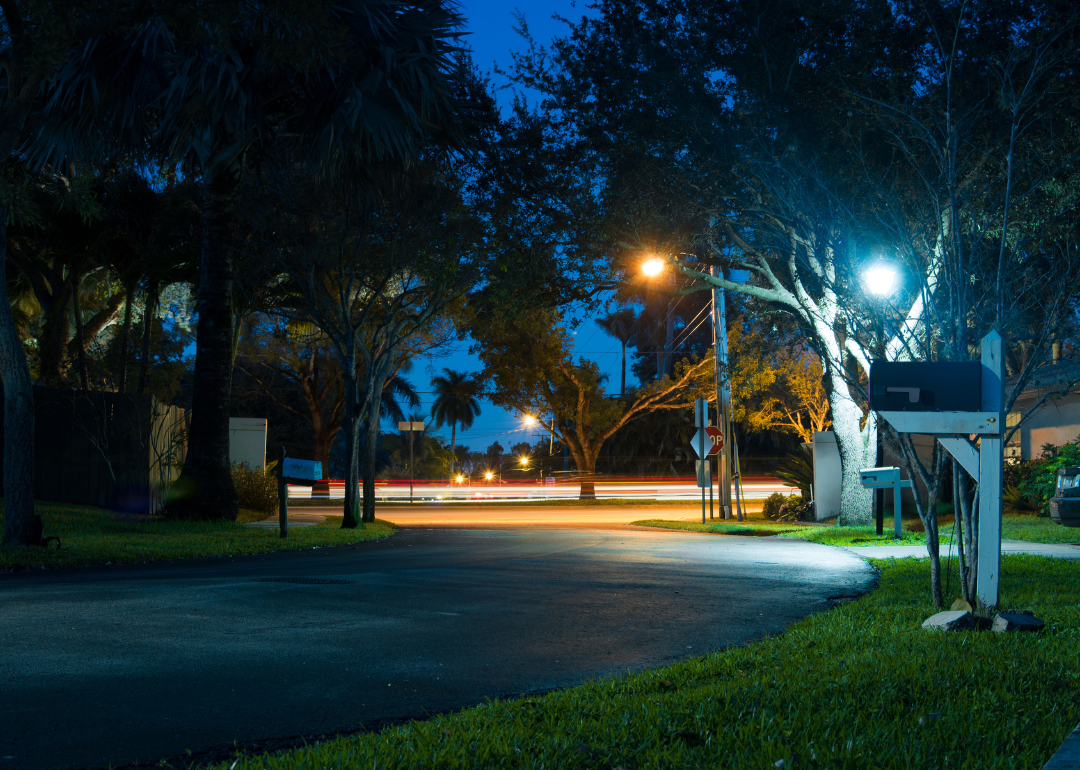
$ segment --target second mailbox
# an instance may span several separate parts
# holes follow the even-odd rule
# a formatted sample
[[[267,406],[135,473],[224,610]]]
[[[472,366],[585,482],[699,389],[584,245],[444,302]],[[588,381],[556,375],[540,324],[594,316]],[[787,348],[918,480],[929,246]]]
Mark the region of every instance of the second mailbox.
[[[298,485],[314,485],[315,481],[321,480],[323,476],[321,462],[301,460],[293,458],[286,458],[283,467],[283,476],[290,483]]]
[[[870,371],[869,384],[871,409],[878,411],[951,411],[976,412],[981,410],[982,365],[978,362],[902,362],[872,361]]]

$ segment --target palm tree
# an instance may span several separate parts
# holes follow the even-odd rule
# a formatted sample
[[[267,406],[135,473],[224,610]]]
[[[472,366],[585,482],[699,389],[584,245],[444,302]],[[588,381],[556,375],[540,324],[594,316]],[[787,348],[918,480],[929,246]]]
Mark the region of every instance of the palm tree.
[[[449,0],[324,0],[307,4],[302,11],[281,0],[266,0],[193,24],[181,19],[155,17],[135,27],[118,24],[80,48],[81,57],[59,68],[49,83],[34,156],[39,163],[62,164],[123,137],[132,147],[158,146],[170,163],[183,162],[199,178],[203,196],[197,338],[187,456],[170,513],[196,519],[236,518],[237,500],[228,462],[228,422],[233,358],[235,265],[228,238],[240,176],[262,155],[288,146],[322,181],[329,177],[361,184],[377,169],[392,169],[403,164],[423,141],[460,142],[463,123],[452,80],[459,67],[451,60],[462,19]],[[356,507],[354,496],[347,491],[347,507]],[[347,512],[345,525],[356,526]]]
[[[433,377],[432,384],[436,397],[431,409],[431,415],[439,429],[445,424],[450,424],[452,428],[450,470],[450,476],[453,478],[456,454],[456,431],[459,423],[464,431],[472,426],[474,420],[481,412],[476,396],[479,389],[479,383],[467,374],[444,368],[444,376]]]
[[[620,395],[625,394],[626,390],[626,351],[628,343],[634,338],[637,330],[637,317],[632,309],[624,308],[595,321],[610,335],[621,342],[621,372]]]

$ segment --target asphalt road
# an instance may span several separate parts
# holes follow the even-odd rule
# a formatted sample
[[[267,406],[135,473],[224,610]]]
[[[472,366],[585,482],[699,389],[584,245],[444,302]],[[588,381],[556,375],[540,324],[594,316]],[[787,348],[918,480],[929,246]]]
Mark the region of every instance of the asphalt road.
[[[873,571],[853,554],[793,539],[712,537],[668,532],[520,529],[496,531],[411,529],[383,541],[342,548],[171,564],[17,573],[0,576],[0,769],[147,765],[191,751],[196,757],[217,758],[233,742],[275,748],[279,739],[350,731],[467,706],[491,698],[571,685],[591,677],[659,665],[781,631],[796,619],[833,606],[829,597],[865,592],[873,583]]]
[[[671,504],[574,506],[570,505],[515,505],[501,503],[495,504],[457,505],[408,504],[376,505],[376,518],[390,521],[400,527],[494,529],[521,527],[531,528],[546,527],[556,528],[621,529],[635,521],[649,519],[701,521],[701,503],[675,503]],[[295,505],[289,508],[290,522],[321,521],[327,516],[343,516],[342,506]],[[269,528],[277,528],[277,515],[269,517],[261,524]],[[723,523],[717,507],[715,523]],[[760,511],[760,502],[755,502],[754,511]]]

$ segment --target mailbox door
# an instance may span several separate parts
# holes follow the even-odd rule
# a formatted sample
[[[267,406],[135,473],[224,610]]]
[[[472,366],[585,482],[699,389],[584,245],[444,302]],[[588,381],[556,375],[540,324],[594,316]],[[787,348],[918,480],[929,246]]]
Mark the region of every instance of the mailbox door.
[[[981,394],[982,364],[978,362],[900,362],[872,361],[870,375],[870,407],[877,411],[964,411],[981,412]],[[918,389],[917,399],[912,402],[913,389]]]

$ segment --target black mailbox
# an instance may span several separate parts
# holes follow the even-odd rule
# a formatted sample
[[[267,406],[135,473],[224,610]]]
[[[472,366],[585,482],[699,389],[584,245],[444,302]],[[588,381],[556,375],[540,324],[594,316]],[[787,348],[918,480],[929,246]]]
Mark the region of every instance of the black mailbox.
[[[877,411],[967,411],[974,412],[981,411],[981,394],[982,364],[978,362],[900,362],[872,361],[870,373],[870,407]]]

